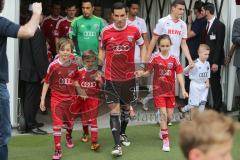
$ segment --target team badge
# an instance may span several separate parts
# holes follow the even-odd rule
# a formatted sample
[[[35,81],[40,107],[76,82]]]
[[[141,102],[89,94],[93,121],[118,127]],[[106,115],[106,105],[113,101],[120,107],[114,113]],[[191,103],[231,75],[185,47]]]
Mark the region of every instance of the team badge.
[[[133,36],[128,36],[128,41],[131,42],[133,41]]]
[[[172,69],[173,67],[173,63],[168,63],[168,66],[167,64],[168,69]]]
[[[99,25],[98,24],[94,24],[94,27],[97,31],[99,29]]]

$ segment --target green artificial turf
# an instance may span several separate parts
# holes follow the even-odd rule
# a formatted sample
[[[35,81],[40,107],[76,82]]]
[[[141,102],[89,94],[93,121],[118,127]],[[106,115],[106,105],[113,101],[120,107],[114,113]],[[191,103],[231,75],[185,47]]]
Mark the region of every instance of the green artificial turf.
[[[158,134],[159,129],[157,125],[144,125],[128,127],[127,133],[132,143],[130,147],[123,147],[123,156],[116,158],[112,157],[110,153],[113,146],[113,141],[110,129],[99,129],[99,143],[101,144],[101,148],[99,152],[94,152],[90,150],[90,142],[86,143],[80,142],[80,138],[82,134],[79,130],[73,133],[73,139],[76,146],[72,149],[67,149],[64,144],[65,144],[64,133],[62,139],[62,143],[63,155],[62,160],[110,160],[114,159],[119,160],[183,160],[184,158],[178,146],[178,124],[175,124],[169,128],[170,139],[171,147],[171,152],[167,153],[161,150],[162,145],[162,141],[159,139]],[[50,160],[54,151],[53,142],[53,135],[39,136],[27,135],[25,136],[18,136],[12,137],[9,146],[9,160]],[[235,137],[234,145],[233,150],[233,160],[239,160],[240,142],[240,132],[238,132]]]

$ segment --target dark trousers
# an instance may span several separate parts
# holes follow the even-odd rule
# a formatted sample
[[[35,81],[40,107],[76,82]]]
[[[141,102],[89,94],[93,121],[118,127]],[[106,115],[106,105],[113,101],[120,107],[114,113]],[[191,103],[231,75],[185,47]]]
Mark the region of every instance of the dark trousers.
[[[29,129],[33,128],[33,127],[36,122],[36,115],[39,108],[40,103],[41,87],[41,83],[39,82],[29,82],[23,81],[23,110],[26,123],[27,129]]]
[[[212,92],[213,100],[213,109],[219,112],[223,111],[222,108],[222,89],[221,84],[220,80],[221,82],[221,77],[220,75],[221,71],[221,67],[219,67],[217,72],[211,72],[210,84]]]

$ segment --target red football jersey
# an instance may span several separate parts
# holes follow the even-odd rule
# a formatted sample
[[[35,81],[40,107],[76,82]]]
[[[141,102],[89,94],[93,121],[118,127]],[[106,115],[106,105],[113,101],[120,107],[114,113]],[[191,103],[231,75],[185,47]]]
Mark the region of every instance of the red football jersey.
[[[102,83],[102,81],[98,81],[94,80],[92,76],[98,71],[96,70],[91,70],[89,71],[85,68],[83,68],[78,71],[78,81],[82,89],[84,89],[89,98],[96,97],[98,97],[100,90],[100,86]]]
[[[143,45],[144,43],[143,39],[140,32],[137,27],[133,26],[134,25],[127,24],[124,28],[120,30],[121,29],[116,28],[114,24],[113,24],[104,28],[101,35],[101,46],[105,51],[105,78],[106,80],[117,81],[125,81],[130,80],[134,78],[135,65],[134,60],[135,48],[135,44],[139,45]]]
[[[70,24],[71,26],[71,21],[65,17],[65,18],[62,19],[58,21],[58,24],[57,22],[55,30],[54,34],[55,32],[55,37],[61,38],[62,37],[67,37],[69,32]]]
[[[56,59],[50,64],[45,78],[45,83],[47,83],[49,84],[51,89],[51,93],[53,97],[57,97],[60,99],[68,100],[66,99],[71,98],[72,98],[72,96],[76,95],[75,86],[73,85],[73,81],[77,79],[76,78],[78,70],[78,65],[74,62],[76,61],[68,60],[70,61],[64,64],[63,64],[58,60],[60,59]]]
[[[179,61],[175,56],[170,55],[167,57],[163,57],[159,52],[158,54],[154,54],[150,59],[150,61],[148,65],[147,66],[147,70],[151,70],[150,71],[154,70],[153,83],[153,93],[154,97],[158,96],[165,97],[170,97],[175,96],[175,74],[178,74],[183,72],[183,69]]]
[[[54,19],[56,18],[54,18],[50,15],[51,16],[46,17],[43,22],[41,27],[43,32],[45,36],[48,40],[50,46],[50,50],[55,57],[56,52],[55,39],[55,38],[54,34],[57,22],[64,17],[59,16],[58,18]]]

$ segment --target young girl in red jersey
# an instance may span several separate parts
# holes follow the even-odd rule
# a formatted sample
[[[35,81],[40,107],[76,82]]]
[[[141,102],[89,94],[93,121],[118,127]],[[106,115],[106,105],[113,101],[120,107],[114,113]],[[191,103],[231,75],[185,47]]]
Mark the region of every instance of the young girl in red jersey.
[[[170,151],[169,139],[168,134],[168,128],[167,124],[172,120],[175,103],[175,74],[180,84],[181,90],[184,98],[188,97],[188,93],[185,91],[184,84],[183,76],[182,75],[183,69],[179,61],[176,57],[169,54],[169,52],[171,45],[171,38],[165,34],[160,36],[158,40],[159,48],[160,52],[153,55],[152,56],[148,65],[145,71],[141,70],[135,73],[137,77],[144,76],[148,76],[152,71],[154,72],[153,83],[153,93],[155,108],[160,110],[160,134],[159,132],[160,139],[163,139],[163,144],[162,151]]]
[[[73,48],[73,44],[71,40],[66,38],[61,38],[57,44],[57,50],[59,57],[52,62],[49,66],[46,77],[45,76],[40,105],[40,109],[44,112],[46,108],[45,105],[45,99],[47,91],[50,86],[51,90],[51,108],[53,124],[53,131],[55,148],[55,152],[52,159],[57,160],[61,159],[62,154],[61,147],[61,129],[63,126],[67,129],[66,136],[66,147],[71,148],[75,146],[72,142],[72,135],[71,137],[72,132],[73,122],[74,118],[72,117],[70,112],[70,108],[72,104],[75,93],[75,87],[73,84],[74,78],[77,74],[78,69],[77,68],[78,66],[70,57]]]
[[[89,128],[90,126],[91,134],[91,149],[95,151],[96,151],[100,148],[100,144],[98,144],[98,129],[97,120],[99,105],[99,97],[100,89],[102,85],[102,79],[98,77],[98,80],[96,76],[95,76],[97,72],[98,71],[96,66],[97,62],[97,58],[95,53],[91,50],[88,50],[83,53],[82,59],[84,67],[78,71],[78,82],[81,88],[86,91],[87,98],[83,99],[84,98],[79,97],[80,113],[80,115],[83,127],[83,137],[81,138],[82,142],[88,142],[89,132]]]

